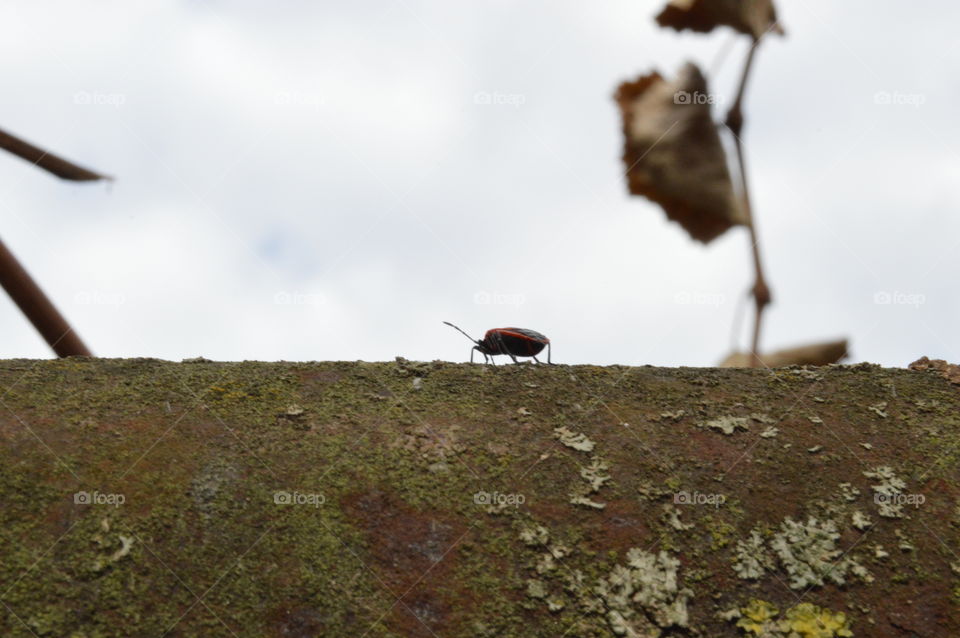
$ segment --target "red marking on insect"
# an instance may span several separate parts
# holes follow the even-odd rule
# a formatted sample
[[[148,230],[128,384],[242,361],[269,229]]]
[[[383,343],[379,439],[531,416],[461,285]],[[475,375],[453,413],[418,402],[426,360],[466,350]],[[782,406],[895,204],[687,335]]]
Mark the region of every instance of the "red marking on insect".
[[[548,351],[548,363],[552,363],[551,358],[550,340],[542,334],[533,330],[513,327],[489,329],[482,340],[475,340],[460,328],[449,322],[442,322],[454,328],[463,334],[475,344],[471,351],[471,364],[473,361],[474,351],[478,351],[483,354],[487,363],[491,363],[494,356],[506,354],[516,363],[518,357],[532,357],[536,362],[540,363],[536,356],[546,347]]]

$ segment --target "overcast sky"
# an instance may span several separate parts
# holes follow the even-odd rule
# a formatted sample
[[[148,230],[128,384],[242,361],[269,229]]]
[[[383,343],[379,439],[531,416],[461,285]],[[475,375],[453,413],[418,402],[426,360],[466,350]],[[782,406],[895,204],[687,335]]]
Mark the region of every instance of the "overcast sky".
[[[307,360],[467,359],[471,344],[440,321],[450,320],[478,338],[488,328],[513,325],[540,330],[553,340],[555,363],[714,365],[730,348],[736,310],[753,280],[746,231],[736,228],[707,247],[695,243],[654,204],[627,194],[622,173],[620,116],[611,97],[619,83],[655,69],[670,76],[687,59],[701,64],[719,100],[730,103],[747,42],[726,30],[707,36],[657,29],[653,18],[662,4],[638,1],[445,2],[421,0],[266,4],[231,0],[3,3],[1,128],[117,179],[113,185],[64,183],[10,155],[0,155],[0,234],[98,355],[116,357]],[[960,218],[960,132],[955,111],[960,95],[960,4],[929,1],[921,11],[899,2],[793,0],[778,7],[788,37],[764,40],[748,92],[745,138],[759,232],[775,300],[764,327],[764,349],[848,336],[852,358],[901,367],[922,355],[960,361]],[[0,301],[0,357],[50,357],[49,349],[5,296]],[[746,312],[738,339],[745,346],[750,326]]]

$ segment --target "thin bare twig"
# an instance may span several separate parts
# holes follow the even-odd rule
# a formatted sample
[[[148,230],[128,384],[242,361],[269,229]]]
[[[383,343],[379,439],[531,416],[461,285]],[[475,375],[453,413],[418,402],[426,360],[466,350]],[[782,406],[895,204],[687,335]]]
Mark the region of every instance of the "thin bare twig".
[[[9,295],[58,356],[63,357],[76,355],[93,356],[90,351],[33,279],[0,240],[0,285]],[[99,174],[53,154],[0,129],[0,149],[5,150],[62,179],[80,181],[113,180],[108,176]]]
[[[63,357],[76,355],[85,356],[93,356],[90,351],[57,310],[52,303],[4,244],[0,240],[0,284],[6,291],[58,356]]]
[[[0,129],[0,148],[9,152],[60,178],[73,181],[113,180],[111,177],[94,172],[53,154]]]

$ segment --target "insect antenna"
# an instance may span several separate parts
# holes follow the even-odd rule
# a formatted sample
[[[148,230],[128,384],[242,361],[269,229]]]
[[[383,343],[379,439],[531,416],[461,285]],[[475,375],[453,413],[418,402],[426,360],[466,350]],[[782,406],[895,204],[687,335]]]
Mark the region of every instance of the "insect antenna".
[[[443,323],[457,330],[463,334],[471,341],[475,343],[479,344],[479,341],[475,340],[463,330],[451,323],[443,320]]]

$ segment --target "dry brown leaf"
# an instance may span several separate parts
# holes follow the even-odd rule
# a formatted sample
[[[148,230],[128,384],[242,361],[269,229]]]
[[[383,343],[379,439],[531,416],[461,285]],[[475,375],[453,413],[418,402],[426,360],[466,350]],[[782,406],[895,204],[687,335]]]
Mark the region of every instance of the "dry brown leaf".
[[[708,243],[734,225],[746,223],[745,215],[734,192],[729,169],[716,125],[711,116],[712,96],[708,93],[706,80],[696,65],[687,63],[679,72],[674,82],[667,82],[657,71],[620,85],[615,97],[621,110],[625,143],[623,159],[627,168],[628,187],[632,194],[644,196],[661,205],[669,218],[681,224],[694,239]]]
[[[960,385],[960,365],[947,363],[945,360],[938,359],[930,360],[928,357],[924,356],[909,365],[909,369],[919,371],[931,369],[939,372],[949,381],[953,384]]]
[[[0,130],[0,147],[40,168],[45,170],[60,178],[75,181],[92,181],[112,178],[91,171],[52,154],[8,133]]]
[[[709,32],[719,26],[729,26],[742,33],[759,40],[768,30],[783,35],[784,31],[777,21],[775,9],[772,0],[671,0],[656,19],[660,26],[673,28],[679,31],[689,29],[698,32]]]
[[[807,365],[820,366],[838,362],[847,356],[848,344],[847,340],[840,340],[831,342],[811,344],[760,355],[761,365],[773,368],[791,365]],[[734,352],[726,357],[719,365],[719,367],[751,367],[751,354],[742,352]]]

